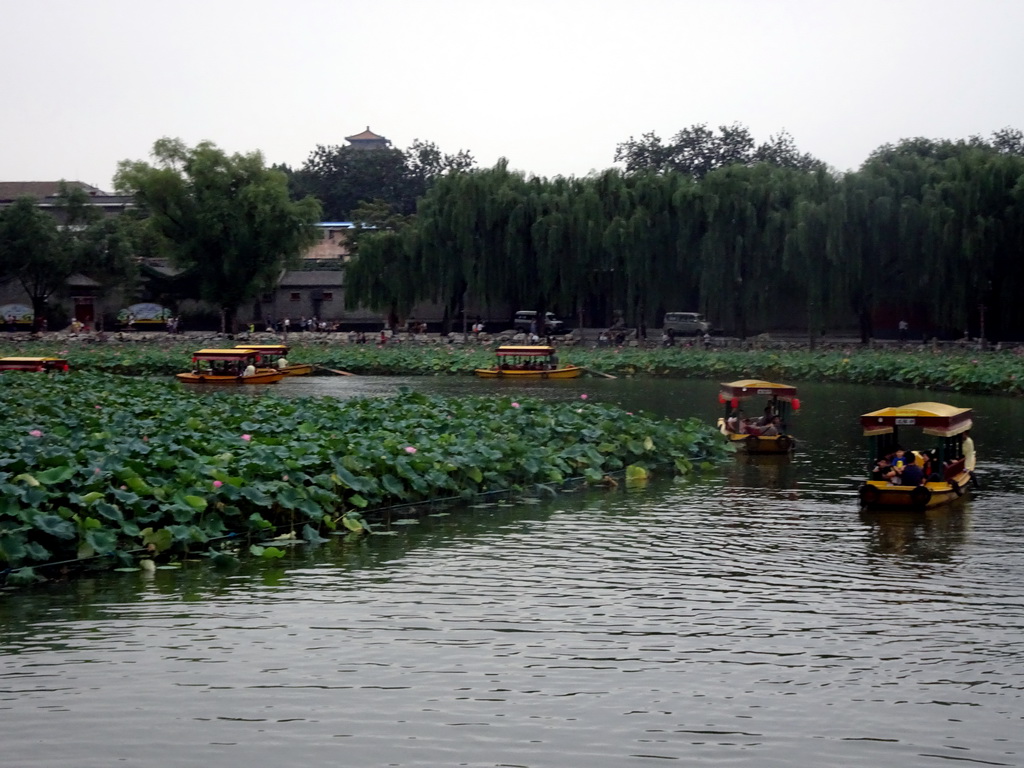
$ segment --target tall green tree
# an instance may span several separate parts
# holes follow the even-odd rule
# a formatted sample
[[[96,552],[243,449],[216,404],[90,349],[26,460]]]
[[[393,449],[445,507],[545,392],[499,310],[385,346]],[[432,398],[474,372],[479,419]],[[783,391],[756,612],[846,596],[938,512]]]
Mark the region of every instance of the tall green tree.
[[[141,259],[160,254],[160,245],[140,214],[136,211],[127,211],[115,217],[101,217],[80,232],[78,247],[80,258],[80,267],[79,271],[98,283],[96,326],[98,330],[103,330],[103,318],[106,310],[115,309],[107,305],[110,298],[119,294],[126,303],[136,295],[139,285],[139,263]]]
[[[792,136],[785,131],[772,136],[765,142],[758,144],[746,126],[738,123],[720,126],[717,131],[708,128],[705,122],[681,129],[668,143],[664,142],[653,132],[643,134],[639,140],[632,138],[616,146],[614,161],[624,163],[627,173],[646,171],[681,173],[701,180],[714,170],[732,165],[750,166],[760,163],[766,163],[780,167],[808,171],[825,166],[821,161],[808,154],[799,152]]]
[[[75,254],[61,248],[56,220],[49,214],[39,209],[34,198],[22,197],[0,212],[0,276],[16,278],[28,295],[32,304],[37,329],[45,316],[48,299],[63,287],[67,279],[76,269]]]
[[[469,169],[474,163],[472,156],[463,150],[453,154],[444,153],[434,143],[417,140],[406,150],[387,148],[367,150],[350,146],[318,145],[299,169],[291,173],[291,184],[296,195],[312,195],[321,201],[325,216],[330,220],[354,220],[356,208],[362,204],[377,200],[385,201],[397,213],[409,215],[415,212],[417,201],[437,179],[445,175]]]
[[[208,141],[189,148],[181,140],[165,138],[155,142],[152,153],[154,164],[127,160],[120,162],[114,183],[119,191],[135,194],[137,203],[150,217],[151,226],[166,239],[173,263],[195,275],[201,298],[221,308],[223,330],[234,332],[238,308],[274,284],[282,269],[297,262],[302,252],[317,240],[315,224],[320,218],[320,204],[310,196],[298,201],[290,200],[286,174],[266,168],[260,152],[229,155]]]

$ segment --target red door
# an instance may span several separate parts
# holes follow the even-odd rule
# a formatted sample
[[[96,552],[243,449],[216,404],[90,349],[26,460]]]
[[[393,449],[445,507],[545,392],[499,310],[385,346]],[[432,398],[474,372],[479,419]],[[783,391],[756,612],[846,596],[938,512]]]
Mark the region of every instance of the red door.
[[[74,297],[74,303],[75,307],[74,314],[75,318],[84,324],[92,326],[95,317],[94,310],[93,297]]]

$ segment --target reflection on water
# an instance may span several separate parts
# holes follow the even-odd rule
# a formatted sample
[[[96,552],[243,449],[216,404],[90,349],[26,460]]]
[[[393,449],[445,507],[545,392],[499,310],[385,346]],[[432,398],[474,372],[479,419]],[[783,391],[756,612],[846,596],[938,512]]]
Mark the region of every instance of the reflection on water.
[[[946,562],[950,561],[957,545],[963,542],[967,527],[967,512],[970,503],[964,500],[945,507],[934,508],[923,512],[861,512],[861,519],[873,529],[868,551],[884,555],[906,555],[921,561]]]
[[[987,488],[952,507],[916,515],[859,513],[854,490],[863,459],[854,417],[880,403],[878,389],[801,387],[804,408],[791,426],[802,442],[792,459],[738,457],[720,470],[681,480],[656,478],[642,490],[585,492],[519,504],[431,510],[423,518],[391,520],[391,535],[291,548],[283,560],[219,573],[201,562],[149,575],[109,574],[0,598],[0,703],[5,765],[51,767],[285,764],[383,766],[637,766],[668,759],[682,765],[822,766],[935,765],[944,762],[1022,766],[1021,699],[1024,686],[1024,524],[1019,517],[1022,447],[979,414],[977,434]],[[544,390],[544,396],[577,397],[579,393],[676,416],[716,416],[715,383],[586,381]],[[350,383],[340,378],[338,396],[394,392],[395,381]],[[457,394],[480,390],[471,379],[422,381],[420,387]]]

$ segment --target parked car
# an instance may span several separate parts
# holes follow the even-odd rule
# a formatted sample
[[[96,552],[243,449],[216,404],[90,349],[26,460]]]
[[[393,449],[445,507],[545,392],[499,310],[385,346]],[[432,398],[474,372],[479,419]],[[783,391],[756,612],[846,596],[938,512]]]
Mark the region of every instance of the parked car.
[[[668,312],[664,315],[663,324],[664,331],[672,330],[675,335],[701,335],[710,332],[711,326],[700,313],[692,312]]]
[[[513,325],[516,331],[529,332],[531,328],[531,324],[536,320],[537,312],[532,310],[520,310],[515,313]],[[545,315],[545,331],[548,333],[557,334],[562,333],[566,330],[564,322],[557,318],[553,312],[547,312]]]

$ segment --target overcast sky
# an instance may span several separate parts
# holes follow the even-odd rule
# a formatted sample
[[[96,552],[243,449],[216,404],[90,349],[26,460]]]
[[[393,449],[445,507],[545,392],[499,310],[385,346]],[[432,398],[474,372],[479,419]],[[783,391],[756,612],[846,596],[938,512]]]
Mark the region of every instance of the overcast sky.
[[[334,145],[369,126],[404,150],[416,138],[437,143],[444,152],[468,149],[482,167],[505,156],[516,169],[543,176],[580,175],[612,166],[617,144],[652,130],[664,139],[695,123],[748,125],[758,142],[785,128],[800,147],[841,170],[857,167],[875,147],[905,137],[960,138],[1011,126],[1024,129],[1024,2],[1017,0],[282,0],[180,0],[161,3],[136,0],[0,0],[1,94],[0,181],[80,180],[108,190],[119,159],[148,159],[153,142],[163,136],[180,137],[189,144],[208,139],[229,152],[262,151],[267,161],[299,167],[318,144]]]

